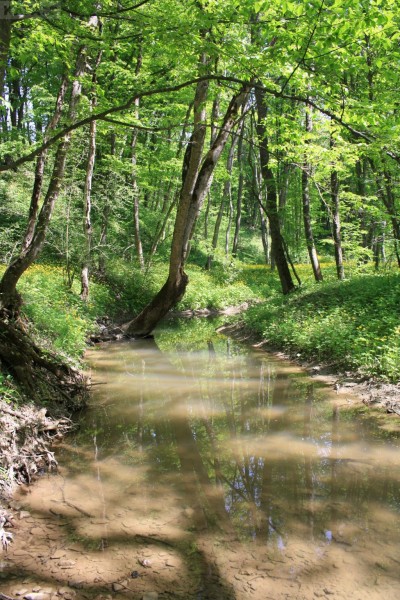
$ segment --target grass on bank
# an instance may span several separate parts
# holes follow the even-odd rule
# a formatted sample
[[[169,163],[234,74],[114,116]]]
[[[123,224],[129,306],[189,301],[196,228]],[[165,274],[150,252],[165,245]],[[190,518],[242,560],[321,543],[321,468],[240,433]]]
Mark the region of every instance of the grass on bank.
[[[270,289],[271,293],[266,302],[250,308],[244,317],[246,324],[268,342],[270,346],[290,353],[299,354],[301,359],[328,363],[336,370],[351,370],[368,377],[373,377],[392,382],[400,381],[400,275],[394,271],[376,275],[369,273],[354,275],[352,279],[341,282],[334,279],[330,266],[324,271],[328,273],[327,281],[320,284],[308,282],[297,291],[285,297],[277,291],[275,277]]]
[[[41,345],[55,351],[66,359],[78,363],[84,352],[88,336],[97,329],[97,320],[107,317],[112,321],[124,322],[139,312],[160,288],[165,281],[167,270],[164,264],[155,264],[149,273],[144,273],[130,264],[114,262],[105,282],[91,281],[90,286],[90,300],[85,304],[80,298],[80,283],[78,279],[74,281],[71,289],[66,285],[63,267],[40,264],[33,265],[23,276],[18,287],[23,299],[23,312],[32,322],[32,332]],[[178,306],[179,310],[206,308],[220,309],[247,301],[257,299],[257,294],[239,276],[240,271],[236,269],[215,269],[211,274],[198,267],[189,265],[188,270],[190,281],[185,297]]]
[[[299,290],[287,296],[282,296],[277,275],[266,266],[244,265],[240,263],[228,263],[223,265],[216,264],[212,271],[208,272],[197,266],[188,265],[190,281],[185,297],[178,306],[180,310],[204,308],[221,309],[247,301],[260,301],[244,315],[246,323],[273,347],[292,353],[299,353],[304,361],[309,359],[329,363],[339,370],[346,369],[390,381],[398,381],[400,376],[400,276],[396,272],[355,274],[348,281],[338,282],[335,278],[334,265],[323,264],[325,280],[321,285],[313,283],[309,264],[297,267],[304,284]],[[165,281],[166,265],[155,264],[149,273],[142,273],[130,264],[114,262],[110,267],[106,283],[92,282],[90,300],[86,305],[79,297],[79,280],[75,281],[71,290],[66,287],[62,268],[40,264],[33,266],[24,276],[19,287],[24,300],[23,311],[32,320],[35,333],[41,344],[55,350],[66,358],[78,362],[84,351],[88,335],[96,329],[96,320],[108,316],[111,320],[122,322],[138,313]]]

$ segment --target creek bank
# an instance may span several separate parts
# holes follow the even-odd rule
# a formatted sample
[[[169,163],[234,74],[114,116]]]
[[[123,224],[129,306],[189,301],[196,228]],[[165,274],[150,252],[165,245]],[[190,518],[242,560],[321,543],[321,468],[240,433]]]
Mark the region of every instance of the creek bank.
[[[13,537],[12,531],[14,520],[11,510],[10,500],[17,488],[23,493],[29,490],[28,486],[45,472],[57,470],[57,461],[54,455],[54,447],[72,427],[72,422],[65,416],[49,416],[45,407],[38,407],[30,403],[19,406],[0,398],[0,553],[2,547],[6,550]]]
[[[302,367],[315,379],[332,387],[338,395],[351,393],[360,403],[382,414],[390,416],[390,421],[383,424],[386,428],[400,431],[399,419],[400,413],[400,383],[390,384],[376,379],[361,377],[358,373],[349,371],[341,372],[336,371],[334,364],[322,363],[302,360],[300,352],[286,353],[270,345],[267,340],[263,340],[242,321],[237,321],[234,323],[226,324],[218,328],[217,331],[256,348],[267,351],[283,359],[288,359]]]
[[[165,319],[178,318],[208,317],[227,316],[233,316],[238,315],[245,311],[250,307],[251,303],[245,302],[239,305],[226,307],[225,309],[217,309],[209,308],[195,309],[180,311],[171,311],[166,315]],[[98,343],[113,341],[119,341],[125,338],[135,339],[135,336],[126,336],[127,323],[112,323],[107,320],[102,320],[98,322],[97,331],[88,338],[87,343],[92,346]]]
[[[385,423],[388,428],[395,429],[400,426],[397,419],[400,415],[400,383],[392,384],[372,378],[362,377],[359,373],[350,371],[338,372],[334,364],[322,363],[315,361],[303,360],[299,352],[283,352],[270,344],[267,340],[263,340],[241,320],[218,327],[217,331],[227,335],[252,346],[269,352],[280,358],[290,360],[307,370],[310,376],[334,388],[338,396],[350,393],[362,404],[381,413],[393,418],[389,424]],[[182,311],[171,311],[166,318],[186,318],[201,317],[236,316],[247,310],[251,304],[246,302],[238,306],[232,306],[225,309],[197,309]],[[97,334],[91,337],[88,343],[92,345],[98,343],[106,341],[118,341],[125,337],[124,325],[101,323]]]

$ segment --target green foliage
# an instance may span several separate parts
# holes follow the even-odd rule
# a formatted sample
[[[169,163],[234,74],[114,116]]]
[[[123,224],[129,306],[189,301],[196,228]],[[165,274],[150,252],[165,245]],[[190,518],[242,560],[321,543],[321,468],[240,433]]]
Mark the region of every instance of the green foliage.
[[[23,295],[24,302],[23,309],[25,314],[32,320],[35,334],[40,339],[42,343],[65,357],[77,360],[81,357],[85,349],[87,336],[95,329],[97,317],[108,314],[110,305],[112,305],[110,291],[100,284],[93,283],[91,299],[87,304],[81,301],[77,284],[71,291],[65,283],[62,268],[45,265],[36,265],[27,271],[21,281],[20,290]]]
[[[362,375],[375,376],[392,381],[398,381],[400,372],[400,339],[399,334],[400,302],[400,276],[396,274],[358,276],[347,282],[333,282],[311,285],[285,298],[275,294],[267,303],[251,308],[245,316],[247,324],[265,338],[270,345],[300,355],[302,359],[309,359],[327,362],[336,368],[356,370]]]
[[[20,396],[18,391],[14,385],[12,376],[9,374],[4,374],[0,372],[0,399],[7,403],[17,404]]]
[[[219,267],[208,272],[198,267],[191,266],[186,269],[189,276],[189,284],[185,296],[179,304],[178,309],[183,310],[192,309],[223,309],[229,306],[237,306],[244,302],[255,301],[260,298],[246,283],[241,277],[242,273],[241,270],[233,264],[221,265]]]

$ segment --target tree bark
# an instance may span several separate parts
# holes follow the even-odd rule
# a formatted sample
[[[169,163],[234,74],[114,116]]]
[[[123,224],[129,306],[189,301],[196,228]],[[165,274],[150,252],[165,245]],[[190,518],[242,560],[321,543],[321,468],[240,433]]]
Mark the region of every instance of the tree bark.
[[[204,145],[206,131],[205,112],[205,102],[207,98],[208,82],[202,82],[197,85],[194,108],[195,122],[194,130],[185,155],[182,174],[182,185],[175,223],[171,249],[168,279],[160,291],[148,306],[132,321],[125,326],[126,335],[144,336],[149,335],[160,320],[184,295],[188,281],[188,277],[184,270],[190,240],[193,233],[195,224],[211,184],[214,170],[237,118],[240,109],[247,101],[248,89],[243,89],[232,98],[225,115],[223,123],[215,140],[201,163],[202,152]]]
[[[92,182],[94,170],[96,150],[96,139],[97,121],[91,121],[89,131],[89,143],[87,163],[84,190],[84,216],[83,223],[84,245],[84,257],[81,270],[81,299],[87,301],[89,297],[89,269],[91,257],[92,226],[91,221],[91,200]],[[96,102],[92,102],[93,107]]]
[[[224,184],[223,194],[222,197],[214,228],[212,243],[212,250],[215,251],[218,245],[219,233],[222,220],[226,203],[226,202],[231,203],[231,176],[236,142],[237,136],[235,135],[232,140],[227,159],[226,168],[227,175]],[[206,269],[209,270],[212,264],[214,253],[214,251],[207,256]]]
[[[334,243],[336,268],[338,279],[342,280],[345,278],[343,262],[343,255],[341,233],[340,208],[340,204],[339,181],[338,174],[335,168],[333,168],[330,175],[332,210],[332,231]],[[330,145],[332,149],[334,146],[334,141],[331,135]]]
[[[13,314],[18,314],[20,302],[16,287],[21,276],[35,260],[43,247],[56,200],[59,195],[64,174],[67,154],[72,134],[67,134],[57,147],[53,170],[45,198],[38,216],[34,233],[29,244],[24,247],[17,258],[13,260],[6,270],[0,282],[0,311],[6,310]],[[79,48],[76,72],[76,78],[72,85],[68,117],[70,121],[74,121],[81,90],[81,84],[79,80],[85,69],[85,57],[83,48]]]
[[[7,62],[11,39],[11,32],[13,21],[11,17],[11,0],[2,1],[0,8],[0,99],[4,101],[4,89],[7,66]]]
[[[283,294],[286,294],[294,290],[296,286],[293,282],[290,271],[286,255],[281,232],[278,207],[278,196],[275,178],[269,160],[270,154],[265,122],[267,117],[267,110],[265,100],[265,92],[260,88],[256,88],[255,94],[257,107],[257,114],[258,116],[256,128],[257,132],[260,157],[261,174],[266,187],[266,201],[265,210],[268,218],[270,229],[272,252],[278,272]]]
[[[232,249],[232,255],[236,256],[238,251],[241,222],[242,210],[243,186],[244,182],[243,163],[242,149],[243,148],[244,124],[243,122],[240,131],[238,141],[237,157],[239,169],[238,186],[236,202],[236,210],[235,229],[233,242]]]
[[[319,282],[323,280],[323,278],[317,253],[315,246],[312,228],[311,217],[310,189],[309,186],[309,172],[311,167],[308,162],[307,152],[305,150],[302,172],[302,193],[303,215],[304,227],[306,243],[308,252],[314,275],[315,281]],[[311,107],[306,107],[305,124],[306,132],[308,133],[312,132],[312,124]]]
[[[145,266],[140,231],[139,204],[139,187],[137,177],[137,159],[136,150],[138,135],[138,129],[134,129],[132,134],[131,149],[132,180],[133,200],[133,212],[134,234],[134,238],[136,253],[136,257],[141,269],[143,270]],[[134,115],[137,120],[139,119],[139,113],[140,99],[135,97],[134,104]],[[136,76],[139,74],[142,63],[142,53],[140,48],[135,71]]]
[[[43,149],[38,156],[36,161],[34,182],[29,211],[28,222],[24,238],[22,244],[22,252],[26,251],[31,244],[35,231],[39,206],[39,202],[42,191],[44,172],[48,149]],[[48,139],[50,133],[56,128],[60,121],[62,113],[63,106],[68,85],[68,77],[64,74],[62,78],[56,101],[55,109],[52,118],[47,127],[45,132],[44,141]]]

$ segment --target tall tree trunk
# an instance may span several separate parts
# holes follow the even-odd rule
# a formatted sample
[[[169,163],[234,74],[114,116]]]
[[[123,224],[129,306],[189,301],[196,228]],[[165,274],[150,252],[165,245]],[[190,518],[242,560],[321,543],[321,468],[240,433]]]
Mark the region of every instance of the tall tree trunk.
[[[84,213],[83,224],[84,246],[84,252],[81,270],[81,299],[86,302],[89,297],[89,273],[91,258],[92,234],[91,212],[92,204],[92,184],[96,154],[96,144],[97,122],[91,121],[89,127],[89,139],[88,154],[86,170],[84,190]],[[93,66],[92,83],[90,106],[92,114],[97,104],[96,90],[97,76],[97,70],[100,64],[102,56],[102,51],[100,50]],[[89,19],[89,24],[94,30],[98,27],[101,33],[101,28],[98,17],[94,15]]]
[[[139,198],[140,192],[137,177],[137,156],[136,151],[138,135],[138,129],[134,129],[132,134],[131,149],[132,180],[133,200],[133,212],[134,234],[134,238],[136,253],[136,257],[142,270],[143,270],[145,265],[144,260],[140,231],[139,204]],[[135,70],[136,77],[139,74],[142,63],[142,52],[140,47]],[[140,102],[139,98],[135,98],[134,103],[134,116],[137,121],[139,118],[139,110]]]
[[[36,161],[34,182],[29,211],[28,222],[24,238],[22,244],[22,252],[26,251],[31,244],[35,229],[39,207],[39,201],[41,196],[43,184],[44,170],[48,152],[47,149],[41,151],[38,156]],[[61,81],[60,87],[56,101],[55,109],[51,120],[47,126],[44,138],[44,143],[48,138],[50,133],[56,128],[60,121],[63,106],[68,84],[68,77],[64,74]]]
[[[35,231],[28,246],[22,249],[18,257],[12,261],[4,273],[0,283],[0,310],[7,310],[14,314],[18,312],[20,302],[16,287],[21,276],[35,260],[43,247],[56,200],[59,195],[64,174],[67,154],[72,134],[67,134],[59,144],[56,151],[53,169],[48,188],[36,224]],[[81,92],[81,84],[79,79],[85,71],[85,55],[81,47],[78,53],[76,77],[72,85],[68,116],[70,121],[75,120],[77,106]]]
[[[81,299],[87,301],[89,297],[89,269],[91,257],[92,228],[91,219],[91,198],[92,182],[95,162],[96,148],[96,133],[97,125],[96,121],[91,121],[89,129],[89,146],[85,180],[84,191],[84,216],[83,223],[84,245],[84,256],[81,271]]]
[[[305,236],[307,248],[315,279],[318,282],[323,280],[321,269],[315,246],[312,228],[311,219],[310,193],[309,182],[309,172],[311,167],[308,161],[307,153],[305,150],[302,172],[302,193],[303,215]],[[306,106],[305,123],[306,133],[312,133],[312,121],[311,106]]]
[[[237,136],[235,135],[232,140],[227,159],[226,170],[226,175],[222,197],[217,217],[215,224],[212,242],[212,250],[215,251],[218,245],[219,233],[225,207],[227,201],[230,206],[231,198],[231,176],[236,142]],[[211,268],[214,252],[211,252],[207,257],[206,270]]]
[[[225,256],[228,257],[229,255],[229,249],[230,235],[233,217],[233,212],[232,191],[231,180],[229,180],[229,188],[227,191],[228,197],[227,195],[228,203],[228,221],[225,236]]]
[[[136,149],[138,133],[137,129],[132,133],[131,152],[132,178],[133,204],[134,241],[136,252],[136,258],[139,263],[141,269],[143,270],[145,265],[140,230],[139,205],[139,197],[140,193],[137,178],[137,160]],[[139,98],[135,99],[135,111],[138,116]]]
[[[243,121],[242,124],[239,135],[238,142],[237,157],[239,170],[238,185],[236,201],[236,210],[235,229],[232,248],[232,255],[236,256],[238,251],[241,222],[242,212],[243,187],[244,183],[243,160],[243,147],[244,125]]]
[[[214,229],[212,241],[212,248],[213,252],[217,248],[219,236],[220,228],[225,208],[225,194],[223,194],[214,226]],[[208,255],[205,267],[207,271],[211,269],[214,253],[214,252]]]
[[[104,205],[102,211],[102,216],[100,236],[99,243],[99,271],[102,276],[104,276],[106,271],[106,258],[104,250],[107,245],[107,241],[109,221],[110,211],[110,206],[107,192],[105,199]],[[116,136],[115,132],[110,132],[110,155],[115,157],[116,143]]]
[[[269,223],[272,249],[271,249],[277,268],[281,284],[283,294],[287,294],[295,289],[295,285],[292,279],[285,251],[280,225],[278,207],[278,196],[275,179],[269,160],[270,156],[266,127],[267,109],[265,101],[265,92],[258,86],[255,92],[258,118],[256,128],[257,132],[260,157],[261,174],[266,188],[266,196],[267,194],[265,209]]]
[[[332,210],[332,231],[334,243],[336,268],[338,279],[343,280],[345,276],[344,271],[341,232],[340,209],[340,202],[339,179],[336,168],[332,168],[330,177]],[[330,142],[331,149],[335,145],[333,137],[331,135]]]
[[[175,223],[171,249],[168,279],[162,288],[148,306],[132,321],[125,326],[126,334],[144,336],[149,334],[160,320],[184,295],[188,281],[188,277],[184,270],[190,240],[200,211],[211,184],[215,167],[225,146],[227,140],[234,126],[240,109],[247,102],[248,89],[243,89],[232,98],[227,110],[221,127],[212,145],[201,162],[206,132],[205,105],[208,89],[208,82],[204,81],[197,84],[194,108],[195,122],[193,133],[185,155],[182,174],[182,185]]]
[[[11,17],[11,0],[6,0],[0,3],[0,102],[4,101],[4,93],[5,79],[7,67],[7,63],[11,39],[11,32],[13,21]]]
[[[264,211],[261,204],[259,205],[261,224],[261,238],[264,252],[265,260],[267,265],[271,263],[270,249],[268,231],[268,222],[265,217]]]

